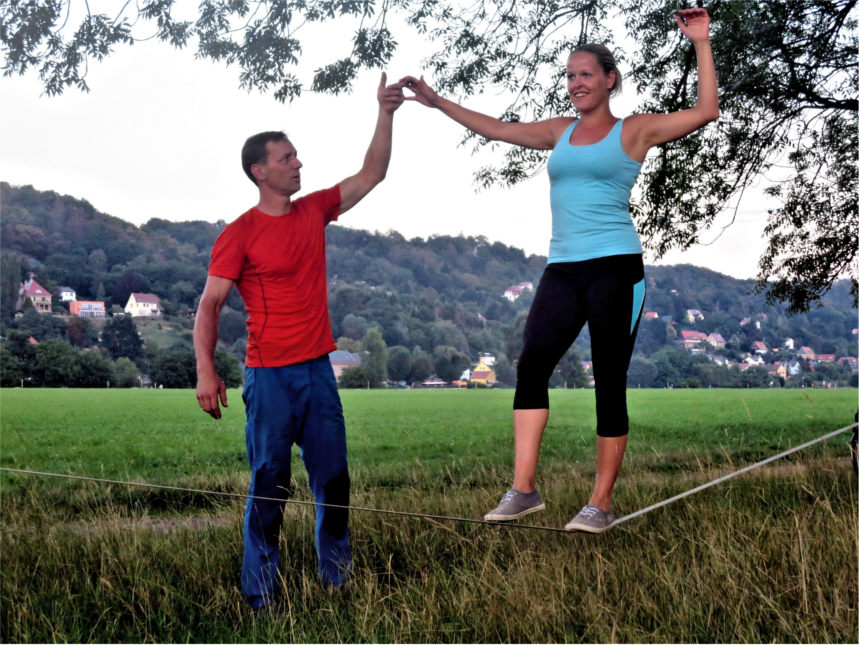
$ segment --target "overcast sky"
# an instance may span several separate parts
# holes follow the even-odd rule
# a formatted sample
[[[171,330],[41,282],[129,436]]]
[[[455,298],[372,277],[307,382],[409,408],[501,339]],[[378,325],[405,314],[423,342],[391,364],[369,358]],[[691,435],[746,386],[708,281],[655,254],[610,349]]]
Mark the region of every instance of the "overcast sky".
[[[350,95],[318,95],[308,92],[291,104],[281,104],[270,96],[238,89],[238,69],[195,59],[191,49],[176,51],[163,43],[152,41],[121,48],[101,63],[91,63],[87,79],[91,92],[87,94],[72,88],[59,97],[45,97],[36,73],[24,77],[0,78],[0,180],[86,199],[98,210],[140,225],[154,217],[176,221],[233,219],[256,203],[257,191],[240,169],[240,149],[247,136],[263,130],[284,130],[296,146],[302,163],[302,193],[332,185],[359,170],[375,124],[378,72],[363,72]],[[392,162],[386,180],[338,222],[345,226],[383,232],[395,229],[408,238],[436,235],[479,235],[523,249],[528,254],[547,255],[551,229],[548,180],[545,170],[518,187],[476,192],[471,173],[490,159],[459,145],[463,129],[439,113],[409,101],[395,115]],[[768,203],[752,191],[745,199],[735,221],[714,243],[670,254],[660,264],[691,263],[740,278],[753,278],[763,246],[762,233]],[[389,80],[421,72],[420,62],[427,53],[414,38],[400,37],[401,47],[387,68]],[[489,93],[465,104],[495,114],[508,104],[509,97]],[[612,104],[616,116],[628,116],[636,103],[630,89]],[[305,41],[299,78],[312,79],[313,42]],[[701,236],[710,243],[721,230],[719,226]],[[733,217],[733,212],[724,214],[724,224]]]

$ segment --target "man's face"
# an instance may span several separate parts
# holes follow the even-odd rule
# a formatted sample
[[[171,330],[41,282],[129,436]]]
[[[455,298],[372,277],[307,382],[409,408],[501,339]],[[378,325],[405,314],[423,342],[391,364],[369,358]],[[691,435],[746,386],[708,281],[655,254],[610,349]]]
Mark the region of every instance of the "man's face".
[[[303,164],[299,161],[295,147],[287,140],[281,140],[267,143],[268,158],[265,163],[254,164],[253,168],[259,185],[264,184],[277,192],[289,196],[301,189],[300,170]]]

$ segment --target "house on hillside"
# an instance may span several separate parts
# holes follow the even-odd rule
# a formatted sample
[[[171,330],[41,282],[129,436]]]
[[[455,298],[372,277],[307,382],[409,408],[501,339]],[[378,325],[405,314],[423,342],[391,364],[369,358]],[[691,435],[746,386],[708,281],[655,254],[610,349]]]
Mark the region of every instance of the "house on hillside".
[[[124,309],[126,313],[134,317],[154,317],[160,315],[162,312],[160,300],[157,295],[149,293],[132,293]]]
[[[703,320],[704,318],[703,314],[699,310],[695,309],[686,309],[685,319],[691,324],[695,324],[693,323],[697,320]]]
[[[815,360],[815,352],[811,348],[803,345],[797,353],[797,357],[802,359],[809,360]]]
[[[707,341],[707,335],[701,332],[688,330],[680,330],[680,338],[678,342],[684,347],[688,349],[693,349],[698,347],[703,342]]]
[[[835,362],[835,354],[817,354],[815,360],[819,363],[830,363]]]
[[[496,361],[496,357],[491,355],[487,353],[479,353],[479,360],[487,366],[490,367],[494,367]]]
[[[482,360],[477,366],[472,369],[470,382],[480,384],[488,387],[496,383],[497,379],[494,370],[484,362]]]
[[[653,311],[647,311],[649,312],[645,312],[644,317],[645,320],[652,320],[659,319],[659,316],[657,312]]]
[[[770,375],[779,377],[786,380],[788,374],[786,365],[779,362],[776,362],[772,364],[766,364],[765,367]]]
[[[726,347],[726,342],[724,338],[717,332],[713,332],[707,336],[706,342],[715,348],[722,349]]]
[[[841,365],[854,372],[859,371],[859,359],[856,357],[843,357],[838,360],[838,364]]]
[[[786,349],[790,349],[791,350],[795,349],[795,339],[789,337],[784,339],[783,345]]]
[[[749,324],[754,324],[755,328],[759,330],[761,329],[761,324],[759,320],[754,320],[750,317],[745,317],[739,323],[740,328]]]
[[[328,354],[334,372],[335,378],[339,379],[344,369],[348,367],[358,367],[361,363],[361,359],[360,355],[356,353],[352,353],[340,350],[336,350]]]
[[[36,312],[42,314],[50,314],[52,311],[52,303],[51,294],[34,279],[34,275],[30,273],[28,279],[24,282],[20,284],[17,305],[17,309],[22,310],[27,299],[31,302]]]
[[[522,283],[508,287],[502,296],[512,302],[519,298],[524,291],[533,291],[533,284],[530,282],[520,282]]]
[[[105,303],[102,301],[75,301],[70,302],[69,306],[71,315],[83,318],[103,318],[106,316]]]
[[[63,302],[70,302],[76,300],[76,291],[70,287],[62,286],[58,288],[60,300]]]
[[[766,345],[763,341],[754,341],[752,344],[752,351],[757,354],[764,355],[768,353],[769,351]]]

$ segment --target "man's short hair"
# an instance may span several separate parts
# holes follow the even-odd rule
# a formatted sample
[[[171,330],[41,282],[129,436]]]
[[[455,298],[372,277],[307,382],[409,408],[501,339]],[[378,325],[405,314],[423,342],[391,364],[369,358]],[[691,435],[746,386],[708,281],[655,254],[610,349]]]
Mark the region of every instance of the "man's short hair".
[[[245,173],[256,186],[257,182],[250,168],[253,164],[266,163],[268,156],[267,142],[289,140],[283,131],[267,131],[252,136],[247,139],[243,146],[241,154],[242,166]]]

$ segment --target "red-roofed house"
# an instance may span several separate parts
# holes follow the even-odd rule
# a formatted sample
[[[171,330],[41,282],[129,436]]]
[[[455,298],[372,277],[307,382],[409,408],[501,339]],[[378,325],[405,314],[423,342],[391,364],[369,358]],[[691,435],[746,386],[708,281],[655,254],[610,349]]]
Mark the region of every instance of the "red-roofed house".
[[[762,355],[768,353],[768,349],[766,345],[763,341],[754,341],[752,344],[752,352]]]
[[[160,299],[154,294],[148,293],[132,293],[125,307],[125,312],[129,314],[133,317],[139,317],[143,316],[150,317],[161,315],[161,306]]]
[[[519,297],[521,296],[524,291],[533,291],[533,284],[530,282],[524,282],[511,286],[504,292],[503,296],[511,302],[515,301]]]
[[[479,383],[486,386],[492,386],[496,381],[496,376],[494,370],[481,361],[472,371],[470,380],[475,383]]]
[[[33,279],[33,274],[30,274],[28,280],[22,283],[19,288],[19,292],[18,309],[22,308],[25,301],[29,299],[37,313],[43,314],[52,312],[51,295],[46,289]]]
[[[843,357],[838,359],[838,363],[843,366],[845,365],[852,371],[859,371],[859,360],[855,357]]]
[[[696,347],[701,343],[707,341],[707,335],[702,332],[686,330],[681,330],[680,332],[681,336],[680,343],[685,347],[690,349]]]
[[[808,360],[815,360],[815,355],[814,351],[810,348],[806,346],[802,346],[797,353],[797,357]]]
[[[824,362],[828,363],[835,362],[835,354],[816,354],[816,362]]]

